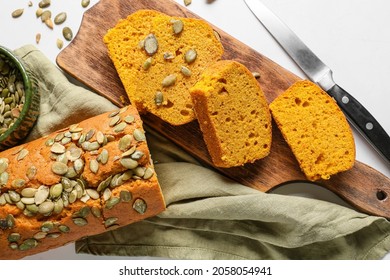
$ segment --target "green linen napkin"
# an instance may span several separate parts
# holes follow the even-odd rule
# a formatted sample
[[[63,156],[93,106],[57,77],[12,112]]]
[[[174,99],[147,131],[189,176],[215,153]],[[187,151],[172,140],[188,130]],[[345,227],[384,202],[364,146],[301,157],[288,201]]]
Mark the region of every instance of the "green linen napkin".
[[[86,254],[128,256],[147,256],[178,259],[367,259],[381,259],[390,249],[390,223],[384,218],[366,215],[336,204],[314,199],[263,193],[232,181],[208,168],[203,166],[195,159],[160,135],[147,128],[147,139],[167,205],[167,210],[158,216],[98,235],[85,238],[76,242],[76,252]],[[36,75],[39,82],[41,98],[41,114],[37,123],[27,140],[31,140],[86,118],[111,110],[115,108],[109,101],[82,87],[75,85],[68,81],[61,71],[33,46],[25,46],[15,51]]]

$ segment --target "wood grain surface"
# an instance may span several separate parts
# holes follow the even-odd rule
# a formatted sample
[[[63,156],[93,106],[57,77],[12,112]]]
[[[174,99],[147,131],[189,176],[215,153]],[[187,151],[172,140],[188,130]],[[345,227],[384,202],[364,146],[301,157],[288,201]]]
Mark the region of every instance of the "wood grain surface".
[[[200,18],[176,3],[168,0],[161,1],[157,0],[142,1],[132,0],[123,1],[117,0],[99,0],[101,1],[85,13],[79,32],[70,44],[57,56],[57,64],[66,72],[118,106],[123,106],[130,103],[113,65],[107,54],[107,50],[103,42],[103,37],[109,28],[114,27],[118,20],[140,9],[154,9],[172,16],[193,17]],[[335,175],[329,180],[315,183],[334,192],[360,211],[371,214],[390,218],[390,179],[372,168],[357,161],[352,170]],[[242,167],[215,170],[242,184],[264,192],[268,192],[281,185],[292,182],[307,181],[304,175],[300,170],[298,163],[273,122],[273,138],[270,156]],[[249,70],[259,72],[261,76],[259,82],[269,103],[299,78],[288,71],[218,28],[212,26],[220,35],[225,51],[223,59],[230,59],[238,61],[247,66]],[[148,114],[143,116],[144,123],[162,134],[211,167],[212,165],[198,125],[196,121],[180,126],[171,126],[152,115]]]

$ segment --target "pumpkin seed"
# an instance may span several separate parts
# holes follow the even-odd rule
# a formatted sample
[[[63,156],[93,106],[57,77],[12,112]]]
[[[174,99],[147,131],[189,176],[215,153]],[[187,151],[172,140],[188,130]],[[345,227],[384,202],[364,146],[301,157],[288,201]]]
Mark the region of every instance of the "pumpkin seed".
[[[81,2],[81,6],[84,8],[88,7],[90,3],[90,0],[82,0]]]
[[[36,15],[37,19],[39,16],[40,18],[43,12],[43,9],[42,8],[38,8],[36,11]]]
[[[51,167],[53,173],[54,173],[58,175],[65,175],[68,171],[68,166],[65,164],[61,162],[54,162]]]
[[[9,244],[10,249],[14,250],[18,249],[18,244],[14,242],[13,242]]]
[[[176,82],[176,76],[175,74],[171,74],[167,76],[163,79],[162,84],[162,86],[165,87],[173,86]]]
[[[99,164],[97,160],[96,159],[92,159],[90,162],[90,165],[89,165],[91,172],[95,173],[95,174],[97,173],[99,168]]]
[[[118,220],[118,218],[114,217],[109,217],[111,218],[107,218],[104,222],[105,227],[108,228],[112,226],[116,225],[116,223]]]
[[[144,62],[142,66],[145,71],[149,69],[152,65],[153,60],[152,57],[148,57],[150,58],[147,58]]]
[[[71,161],[74,162],[81,157],[82,153],[83,153],[81,149],[75,146],[74,146],[70,148],[69,148],[66,153],[67,158]]]
[[[113,131],[117,133],[121,132],[126,128],[127,124],[124,122],[122,122],[120,123],[114,127]]]
[[[29,238],[29,239],[24,240],[22,244],[19,246],[19,250],[23,251],[28,250],[35,248],[38,244],[38,241],[37,240],[33,238]]]
[[[113,127],[120,121],[120,117],[119,115],[115,115],[117,116],[112,117],[109,123],[110,128],[111,127]]]
[[[59,225],[58,228],[60,231],[60,232],[64,233],[68,233],[70,230],[70,228],[68,226],[64,225]]]
[[[9,162],[8,163],[8,159],[4,158],[1,158],[0,161],[0,173],[1,173],[7,170]]]
[[[75,170],[77,174],[79,174],[83,171],[84,167],[84,162],[83,160],[79,158],[80,159],[76,159],[74,162],[74,170]]]
[[[66,12],[63,12],[59,13],[59,14],[55,16],[54,21],[55,24],[58,25],[63,23],[67,18],[67,14]]]
[[[12,214],[8,214],[6,218],[6,221],[8,228],[13,228],[15,225],[15,219],[13,215]]]
[[[51,238],[54,239],[59,237],[60,236],[62,235],[59,233],[49,233],[48,235],[47,233],[47,238]]]
[[[118,146],[121,151],[125,151],[129,149],[131,145],[132,137],[133,136],[126,134],[128,135],[123,136],[120,140],[118,144]]]
[[[34,197],[22,197],[21,200],[22,203],[26,205],[34,204],[35,202]]]
[[[53,213],[57,214],[61,213],[64,207],[63,199],[61,198],[59,199],[58,200],[54,202],[54,206]]]
[[[99,156],[100,161],[103,165],[107,164],[109,158],[109,154],[107,150],[105,149],[104,148]]]
[[[51,0],[44,0],[40,1],[38,5],[39,5],[40,8],[45,8],[49,6],[50,6],[51,2]]]
[[[87,133],[85,139],[85,141],[89,141],[94,135],[96,131],[94,130],[96,129],[90,129]]]
[[[132,178],[133,174],[133,171],[131,170],[127,170],[127,171],[123,173],[120,177],[120,180],[125,181],[126,181]]]
[[[24,212],[23,211],[24,215],[28,216],[32,216],[36,214],[36,212],[37,214],[39,209],[38,206],[35,204],[28,204],[30,205],[26,205],[26,208]]]
[[[150,34],[145,38],[144,43],[144,49],[148,55],[152,56],[153,55],[157,52],[158,48],[158,43],[157,39],[154,34]]]
[[[44,11],[43,11],[40,17],[41,17],[41,20],[43,23],[47,21],[46,20],[50,19],[52,14],[51,15],[51,11],[50,10],[46,10]]]
[[[183,30],[184,25],[182,21],[180,20],[173,20],[171,21],[172,25],[173,33],[176,35],[180,34]]]
[[[101,216],[101,211],[98,207],[94,206],[91,208],[91,211],[93,215],[94,216],[98,218],[102,217]]]
[[[110,189],[109,188],[105,188],[104,193],[103,191],[103,196],[102,196],[104,201],[108,201],[111,197],[112,193]]]
[[[51,146],[51,147],[50,151],[56,154],[62,154],[66,152],[66,148],[61,144],[57,142],[55,143]],[[63,137],[62,136],[61,140],[57,140],[60,141],[61,141]]]
[[[95,151],[99,149],[100,148],[100,144],[96,141],[89,143],[88,148],[87,146],[87,151]],[[84,142],[87,143],[89,142]]]
[[[21,9],[17,9],[12,12],[12,16],[13,18],[17,18],[21,16],[23,14],[24,10],[23,8],[19,8]]]
[[[143,179],[147,180],[151,178],[153,176],[154,172],[155,171],[151,168],[149,167],[147,168],[146,169],[144,173],[143,178]]]
[[[146,139],[145,135],[143,131],[139,129],[135,129],[133,132],[133,137],[134,135],[135,140],[140,141],[145,141]]]
[[[164,60],[165,60],[169,61],[174,59],[175,58],[173,54],[169,52],[165,52],[163,55]]]
[[[184,58],[186,63],[190,64],[194,62],[197,56],[197,54],[196,50],[192,49],[189,49],[185,54]]]
[[[51,213],[54,209],[54,203],[51,201],[45,201],[39,205],[38,209],[39,213],[44,214],[44,215],[47,214]]]
[[[147,206],[146,202],[143,199],[139,198],[138,199],[137,198],[133,204],[133,209],[136,211],[140,214],[144,214],[146,212]]]
[[[68,27],[64,27],[63,29],[63,33],[62,31],[64,37],[67,41],[71,41],[73,38],[73,34],[72,30]]]
[[[88,221],[86,219],[82,218],[74,218],[72,219],[74,224],[78,226],[84,226],[88,224]]]
[[[91,198],[95,200],[99,199],[99,197],[100,197],[98,192],[94,189],[86,189],[86,192],[90,197]]]
[[[70,192],[68,200],[69,202],[70,203],[74,203],[76,201],[77,197],[77,191],[78,190],[74,189]]]
[[[47,236],[47,232],[39,232],[35,234],[34,235],[33,237],[37,240],[43,239]]]
[[[56,161],[61,162],[65,164],[69,163],[68,162],[68,159],[65,153],[64,154],[58,155],[56,159]]]
[[[49,188],[47,186],[41,185],[38,189],[34,196],[34,201],[36,205],[40,205],[42,203],[49,197],[49,192],[50,194]]]
[[[42,232],[47,232],[51,231],[54,227],[54,223],[50,221],[45,221],[41,226],[41,228],[40,228]]]
[[[37,173],[37,168],[35,166],[31,166],[27,169],[26,174],[26,175],[29,180],[32,180],[35,176]]]
[[[100,131],[98,131],[96,135],[96,140],[101,146],[104,142],[105,137],[104,134]]]
[[[56,198],[60,197],[62,193],[63,189],[63,187],[61,183],[57,183],[59,184],[56,184],[50,187],[49,194],[50,192],[50,197],[55,199]]]
[[[0,195],[0,206],[4,206],[7,202],[5,198],[5,194],[1,194],[3,195]]]
[[[16,203],[16,202],[20,201],[20,194],[19,194],[15,191],[9,190],[11,191],[8,191],[9,196],[12,202]]]
[[[11,185],[15,188],[19,188],[24,186],[25,184],[25,180],[21,179],[16,179],[12,181]]]
[[[186,6],[187,6],[191,4],[192,2],[192,0],[184,0],[185,7]]]
[[[100,192],[106,189],[110,184],[113,176],[111,175],[100,183],[97,188],[97,191]]]
[[[128,169],[133,169],[137,167],[138,166],[138,162],[130,158],[122,158],[120,161],[121,165]]]
[[[120,197],[121,201],[127,202],[131,200],[132,199],[132,195],[129,191],[125,190],[122,190],[120,193]]]
[[[135,117],[133,115],[129,115],[125,117],[124,120],[126,123],[130,124],[134,122],[135,121]]]
[[[21,236],[19,233],[12,233],[10,234],[9,234],[8,238],[7,238],[9,242],[16,242],[20,240]]]
[[[181,72],[184,76],[188,77],[192,76],[190,75],[192,74],[190,69],[184,66],[181,66]]]
[[[82,218],[86,218],[91,212],[91,211],[90,207],[86,206],[82,207],[77,213],[78,217]]]
[[[26,149],[22,149],[18,154],[17,159],[18,161],[22,160],[28,155],[29,151]]]
[[[58,49],[62,49],[63,45],[63,41],[61,39],[57,39],[56,42],[57,47]]]
[[[144,153],[142,151],[138,150],[137,150],[129,157],[135,160],[137,160],[141,159],[144,155]]]
[[[28,198],[32,198],[36,195],[35,194],[38,190],[34,188],[25,188],[21,191],[21,195],[24,197]]]
[[[105,208],[109,209],[109,210],[111,209],[120,202],[120,198],[118,197],[113,197],[109,199],[106,203]]]

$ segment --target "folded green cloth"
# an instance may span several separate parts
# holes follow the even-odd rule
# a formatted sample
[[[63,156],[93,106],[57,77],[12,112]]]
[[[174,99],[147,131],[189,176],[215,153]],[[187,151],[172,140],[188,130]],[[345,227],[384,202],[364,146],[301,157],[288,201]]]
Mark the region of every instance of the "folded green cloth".
[[[219,174],[203,166],[195,159],[157,133],[147,128],[147,139],[167,205],[167,210],[155,217],[95,236],[88,237],[76,242],[76,252],[86,254],[128,256],[147,256],[178,259],[381,259],[390,249],[390,223],[384,218],[366,215],[345,207],[331,203],[314,199],[264,193],[234,182]],[[15,51],[36,75],[39,83],[41,97],[41,115],[28,140],[33,139],[70,124],[116,108],[109,101],[88,90],[70,83],[58,68],[47,59],[42,53],[32,46],[26,46]]]

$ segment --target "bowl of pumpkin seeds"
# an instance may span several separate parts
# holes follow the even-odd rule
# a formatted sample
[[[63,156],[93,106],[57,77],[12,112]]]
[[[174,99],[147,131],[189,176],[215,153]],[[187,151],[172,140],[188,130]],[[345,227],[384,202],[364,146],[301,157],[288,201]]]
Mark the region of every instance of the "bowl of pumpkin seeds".
[[[37,84],[32,74],[26,68],[23,61],[15,55],[12,51],[5,47],[0,46],[0,151],[18,145],[28,134],[38,118],[39,112],[39,96]]]

